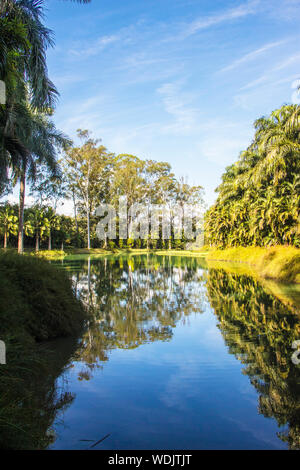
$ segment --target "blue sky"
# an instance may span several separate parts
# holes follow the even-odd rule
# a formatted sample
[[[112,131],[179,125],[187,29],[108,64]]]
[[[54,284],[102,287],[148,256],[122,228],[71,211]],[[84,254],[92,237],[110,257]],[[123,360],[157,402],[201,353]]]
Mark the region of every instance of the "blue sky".
[[[247,147],[253,134],[253,120],[292,100],[292,83],[300,77],[300,0],[252,0],[248,1],[200,0],[92,0],[92,4],[84,5],[58,0],[47,0],[46,24],[54,31],[56,47],[48,52],[49,74],[61,94],[55,117],[56,125],[74,139],[77,128],[90,129],[111,152],[134,154],[144,159],[148,158],[170,162],[177,176],[187,176],[190,184],[201,184],[205,189],[207,202],[211,204],[216,196],[214,191],[226,166],[234,162],[240,151]]]

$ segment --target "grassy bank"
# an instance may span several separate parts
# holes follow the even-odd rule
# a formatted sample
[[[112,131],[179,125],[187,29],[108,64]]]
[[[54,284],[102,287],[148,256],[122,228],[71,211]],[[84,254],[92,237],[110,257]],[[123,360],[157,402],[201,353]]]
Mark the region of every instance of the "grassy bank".
[[[116,249],[112,251],[108,250],[98,249],[90,249],[90,250],[82,248],[83,249],[73,249],[65,251],[65,256],[80,255],[102,256],[115,255],[113,256],[123,255],[142,255],[151,254],[167,256],[176,256],[199,257],[203,257],[207,254],[208,250],[199,251],[185,250],[173,250],[158,249],[154,250],[150,249]],[[47,257],[47,254],[44,256]]]
[[[46,340],[75,333],[83,324],[85,313],[81,304],[75,297],[70,280],[64,272],[51,265],[45,260],[33,257],[1,252],[0,257],[0,294],[1,302],[0,306],[1,336],[13,335],[15,337],[26,336],[34,341]]]
[[[238,247],[221,250],[210,250],[207,256],[207,261],[219,261],[247,263],[250,266],[261,276],[267,279],[274,279],[281,282],[300,283],[300,249],[290,247],[279,246],[275,247],[266,248],[258,247]]]
[[[72,335],[80,331],[87,315],[80,302],[76,297],[66,273],[52,265],[48,261],[31,256],[24,256],[9,252],[0,252],[0,340],[5,341],[6,353],[6,365],[0,365],[0,447],[4,449],[27,449],[44,448],[51,442],[51,436],[46,434],[48,427],[52,424],[56,411],[69,402],[69,396],[59,396],[55,389],[54,380],[49,394],[51,375],[47,366],[49,362],[43,351],[45,340]],[[53,363],[62,365],[56,353],[53,357]]]
[[[66,255],[66,253],[62,250],[41,250],[43,251],[35,252],[30,252],[31,255],[39,258],[50,259],[48,260],[55,259],[63,259]]]

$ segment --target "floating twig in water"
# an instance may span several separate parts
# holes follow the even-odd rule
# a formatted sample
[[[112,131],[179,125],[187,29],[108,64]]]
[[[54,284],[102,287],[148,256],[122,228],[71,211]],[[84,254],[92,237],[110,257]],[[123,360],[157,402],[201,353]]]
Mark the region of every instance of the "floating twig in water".
[[[93,448],[100,443],[110,436],[112,434],[108,433],[110,434],[105,435],[103,438],[99,440],[95,443],[89,447],[89,449]]]

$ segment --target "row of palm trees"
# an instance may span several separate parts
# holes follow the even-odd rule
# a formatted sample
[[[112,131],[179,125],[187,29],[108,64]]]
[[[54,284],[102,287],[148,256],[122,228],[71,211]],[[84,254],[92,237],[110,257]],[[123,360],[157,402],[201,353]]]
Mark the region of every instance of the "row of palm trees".
[[[221,185],[217,188],[218,196],[216,202],[206,214],[206,240],[211,245],[221,247],[258,245],[263,246],[282,244],[300,246],[300,218],[299,214],[300,196],[300,105],[285,105],[275,111],[267,118],[258,119],[255,123],[255,135],[253,141],[246,151],[242,152],[237,162],[227,168],[223,176]]]
[[[2,0],[0,7],[0,78],[6,85],[6,102],[0,106],[0,195],[10,185],[18,181],[20,185],[20,199],[18,219],[18,251],[23,252],[24,214],[25,192],[26,179],[35,179],[36,169],[42,164],[46,165],[53,175],[59,176],[60,171],[57,162],[57,153],[63,148],[70,143],[70,139],[57,129],[51,119],[58,96],[58,92],[48,75],[46,59],[46,50],[54,44],[52,32],[43,25],[43,14],[44,0]],[[84,0],[79,3],[88,3],[88,0]]]
[[[30,250],[34,243],[36,252],[47,246],[48,250],[57,249],[62,250],[66,248],[82,248],[87,246],[87,240],[86,221],[85,217],[80,216],[75,219],[74,217],[58,214],[53,206],[40,203],[36,201],[33,205],[24,209],[24,219],[23,224],[24,240]],[[185,249],[187,245],[187,240],[183,237],[179,239],[174,238],[174,232],[172,231],[171,236],[167,239],[162,238],[162,230],[159,231],[158,238],[152,238],[150,232],[148,238],[144,239],[121,238],[101,240],[98,239],[96,229],[98,222],[98,217],[91,216],[91,240],[93,248],[101,248],[108,249],[113,251],[119,248],[124,250],[133,248],[142,249],[146,248],[153,250],[159,249],[168,250],[174,249],[179,250]],[[4,249],[15,247],[18,233],[18,205],[13,205],[6,202],[0,206],[0,242]]]
[[[59,217],[51,207],[43,207],[36,205],[26,209],[23,225],[24,234],[29,237],[35,237],[35,251],[38,252],[40,247],[40,241],[47,237],[48,239],[48,249],[52,250],[52,231],[59,229]],[[16,236],[18,233],[18,218],[16,215],[14,207],[7,204],[0,209],[0,220],[1,234],[3,237],[3,248],[7,250],[8,244],[9,236]]]

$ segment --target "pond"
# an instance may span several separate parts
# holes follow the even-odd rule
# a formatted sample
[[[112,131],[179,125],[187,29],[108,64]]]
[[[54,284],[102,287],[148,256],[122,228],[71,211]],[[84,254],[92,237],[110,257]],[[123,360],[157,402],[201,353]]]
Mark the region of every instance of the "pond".
[[[300,338],[300,317],[295,304],[281,301],[252,277],[223,269],[208,268],[203,259],[194,257],[138,255],[101,258],[77,257],[60,263],[72,278],[76,292],[93,311],[93,320],[83,335],[69,346],[70,339],[53,342],[53,348],[58,357],[66,358],[64,367],[55,381],[56,397],[68,397],[62,408],[58,409],[50,432],[51,440],[50,449],[278,449],[300,448],[300,366],[292,362],[292,342]]]

